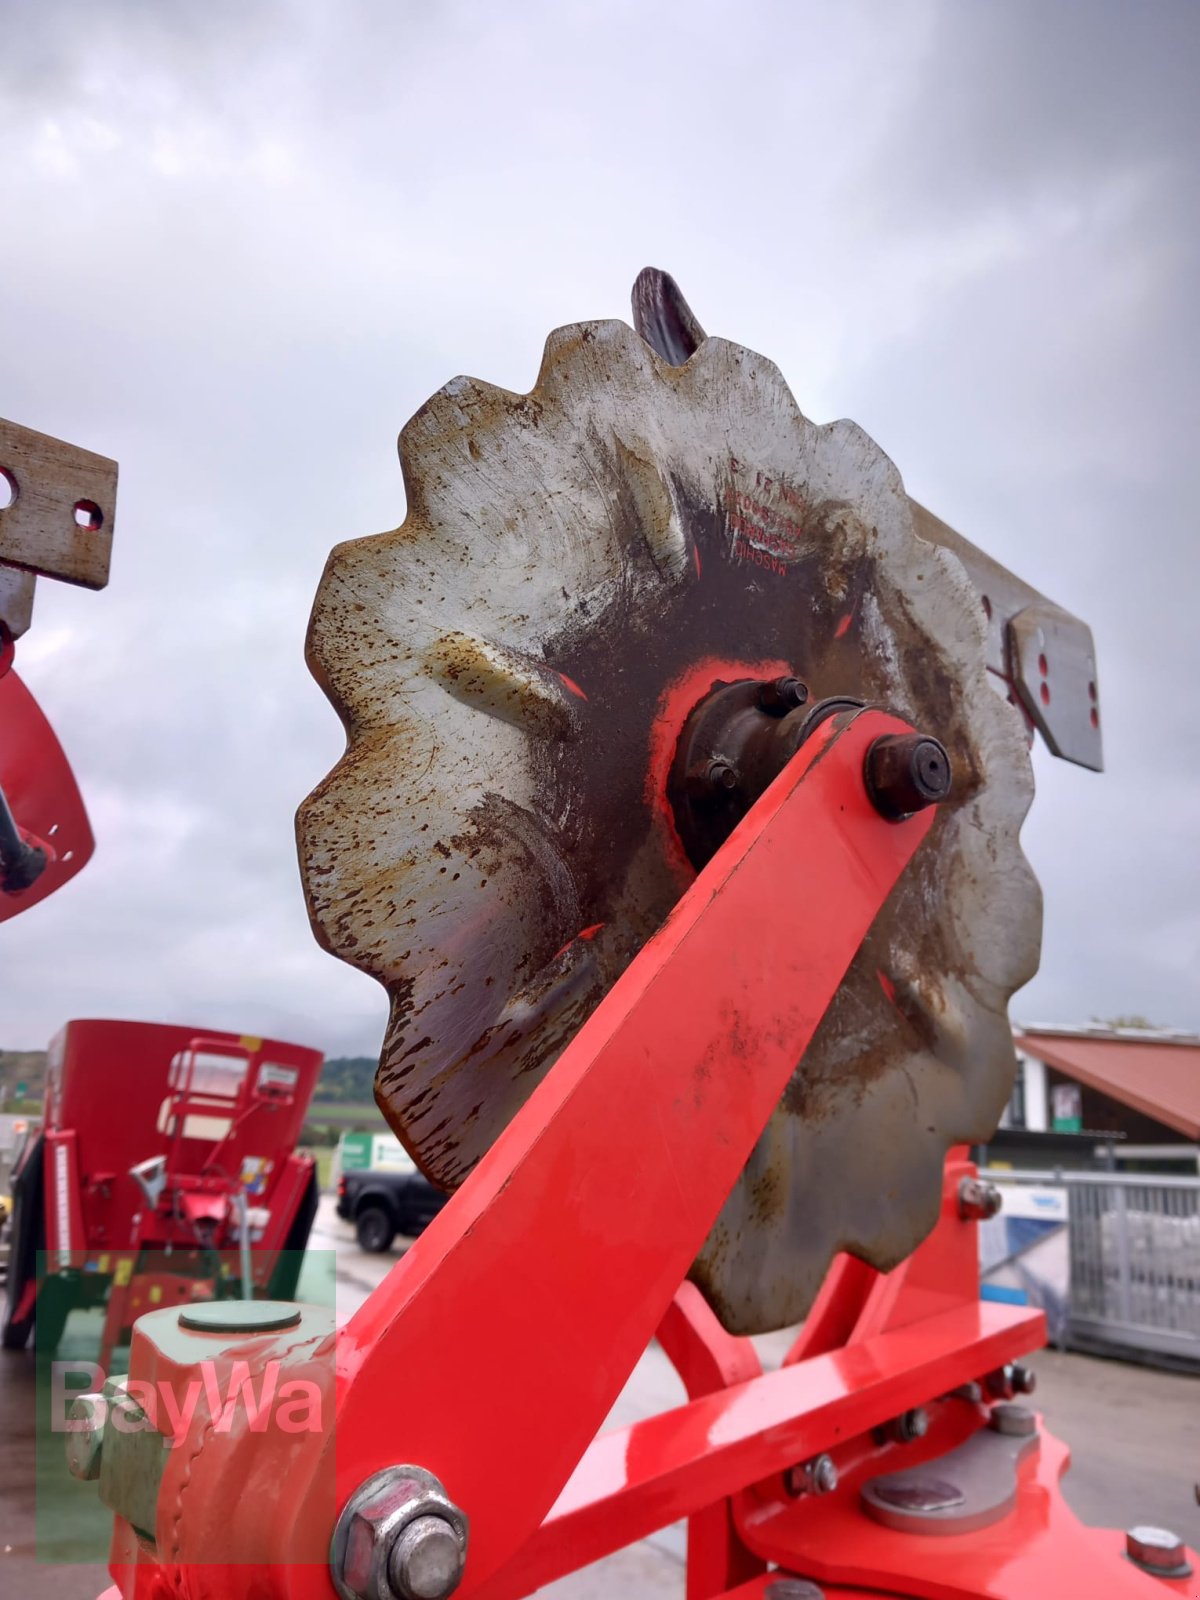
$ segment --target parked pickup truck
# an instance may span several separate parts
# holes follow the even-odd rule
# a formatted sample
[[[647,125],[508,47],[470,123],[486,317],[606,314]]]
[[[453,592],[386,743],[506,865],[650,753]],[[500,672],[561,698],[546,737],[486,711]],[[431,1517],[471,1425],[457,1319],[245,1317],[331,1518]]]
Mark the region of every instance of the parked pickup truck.
[[[348,1134],[342,1136],[334,1161],[338,1216],[354,1224],[359,1245],[366,1252],[379,1253],[389,1250],[397,1234],[412,1237],[420,1234],[449,1198],[425,1179],[399,1141],[389,1134]]]

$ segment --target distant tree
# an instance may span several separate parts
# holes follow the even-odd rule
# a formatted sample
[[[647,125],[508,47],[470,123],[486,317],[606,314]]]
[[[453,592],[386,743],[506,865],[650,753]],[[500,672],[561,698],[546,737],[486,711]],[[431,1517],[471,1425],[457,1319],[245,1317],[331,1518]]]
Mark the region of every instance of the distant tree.
[[[1161,1027],[1140,1014],[1131,1014],[1106,1019],[1093,1016],[1091,1020],[1095,1024],[1115,1030],[1130,1029],[1152,1030]]]
[[[353,1058],[328,1058],[323,1065],[313,1100],[318,1103],[363,1104],[372,1103],[374,1079],[377,1066],[376,1058],[357,1057]]]

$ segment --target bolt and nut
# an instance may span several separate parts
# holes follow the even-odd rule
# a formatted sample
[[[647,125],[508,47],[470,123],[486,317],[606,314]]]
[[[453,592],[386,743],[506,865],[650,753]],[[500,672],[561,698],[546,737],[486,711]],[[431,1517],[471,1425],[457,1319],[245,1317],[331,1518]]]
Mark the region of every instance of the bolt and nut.
[[[908,1410],[896,1419],[892,1425],[892,1435],[897,1442],[910,1443],[924,1437],[928,1430],[928,1415],[924,1408],[919,1407]]]
[[[761,684],[757,696],[759,708],[772,713],[785,714],[807,703],[809,696],[809,690],[806,684],[797,677],[785,675]]]
[[[1165,1578],[1187,1577],[1191,1575],[1191,1568],[1186,1548],[1182,1540],[1171,1530],[1145,1525],[1128,1529],[1126,1536],[1126,1553],[1130,1561],[1148,1573]]]
[[[422,1468],[405,1466],[386,1469],[372,1476],[352,1495],[335,1526],[330,1557],[331,1576],[342,1600],[446,1600],[460,1582],[465,1564],[468,1526],[464,1513],[450,1501],[438,1480]]]
[[[822,1454],[792,1468],[785,1475],[786,1486],[789,1493],[795,1496],[806,1494],[822,1495],[833,1492],[837,1488],[839,1477],[836,1465],[829,1454]]]
[[[990,1373],[985,1380],[985,1386],[990,1398],[1001,1400],[1011,1400],[1017,1395],[1032,1395],[1036,1388],[1036,1373],[1031,1369],[1019,1363],[1011,1363]]]
[[[961,1400],[973,1405],[977,1405],[983,1402],[983,1392],[982,1385],[973,1380],[956,1387],[946,1398]]]
[[[866,752],[863,772],[868,794],[877,811],[889,820],[901,821],[918,811],[945,800],[950,795],[952,775],[949,755],[937,739],[917,733],[881,736],[873,741]]]
[[[78,1396],[70,1402],[67,1412],[68,1429],[66,1443],[66,1455],[68,1468],[73,1477],[87,1481],[99,1478],[107,1401],[101,1393],[89,1392]]]
[[[996,1185],[975,1178],[965,1177],[959,1183],[957,1196],[959,1217],[964,1220],[988,1220],[999,1213],[1003,1204],[1001,1192]]]
[[[729,793],[738,787],[738,775],[732,764],[721,758],[714,758],[708,764],[706,772],[706,782],[711,789],[720,792]]]

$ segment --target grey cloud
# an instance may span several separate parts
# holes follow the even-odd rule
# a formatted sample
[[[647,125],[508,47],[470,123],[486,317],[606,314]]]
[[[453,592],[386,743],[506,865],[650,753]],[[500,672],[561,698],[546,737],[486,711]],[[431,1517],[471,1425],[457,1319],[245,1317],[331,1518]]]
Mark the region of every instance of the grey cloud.
[[[1192,6],[902,5],[147,6],[100,1],[84,6],[19,5],[7,31],[0,127],[7,204],[23,223],[0,238],[6,415],[117,456],[122,474],[113,584],[100,596],[43,585],[22,662],[72,754],[97,825],[97,858],[68,891],[3,929],[6,1044],[41,1044],[67,1014],[175,1016],[370,1052],[382,1031],[382,994],[316,948],[305,919],[290,828],[295,805],[338,756],[342,733],[301,660],[306,614],[329,546],[403,519],[394,437],[406,417],[456,371],[527,389],[552,325],[625,311],[631,276],[649,259],[675,270],[707,327],[771,354],[812,416],[854,415],[892,452],[914,494],[1097,626],[1111,771],[1099,780],[1042,758],[1027,848],[1047,888],[1047,957],[1017,1012],[1060,1020],[1120,1009],[1200,1025],[1187,955],[1198,955],[1194,718],[1185,690],[1198,664],[1190,609],[1196,571],[1186,469],[1197,402],[1191,284],[1195,281],[1194,112],[1183,88],[1196,60]]]

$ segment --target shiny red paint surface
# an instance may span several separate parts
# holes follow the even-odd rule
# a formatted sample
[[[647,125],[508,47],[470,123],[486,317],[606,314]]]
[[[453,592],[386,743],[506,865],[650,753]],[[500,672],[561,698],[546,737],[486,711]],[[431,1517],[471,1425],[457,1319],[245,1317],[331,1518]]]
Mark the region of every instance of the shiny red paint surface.
[[[1062,1497],[1058,1481],[1070,1458],[1066,1446],[1042,1429],[1039,1450],[1018,1467],[1017,1507],[1006,1517],[977,1533],[934,1537],[893,1531],[864,1516],[859,1506],[860,1474],[849,1478],[816,1506],[778,1501],[773,1515],[760,1509],[740,1521],[741,1535],[763,1558],[831,1585],[846,1584],[922,1600],[1151,1600],[1169,1593],[1200,1594],[1200,1564],[1193,1578],[1170,1583],[1143,1573],[1123,1558],[1123,1539],[1107,1530],[1090,1529],[1079,1522]],[[932,1452],[915,1448],[905,1461],[915,1463]]]
[[[1135,1600],[1188,1587],[1156,1584],[1125,1563],[1111,1536],[1080,1528],[1056,1485],[1067,1454],[1049,1435],[1022,1469],[1015,1509],[985,1530],[938,1540],[893,1532],[865,1518],[857,1497],[864,1477],[953,1449],[987,1418],[982,1404],[943,1396],[1042,1343],[1041,1313],[978,1301],[977,1227],[957,1215],[958,1182],[973,1170],[958,1151],[947,1160],[938,1228],[901,1268],[885,1276],[843,1257],[781,1370],[763,1374],[752,1345],[725,1333],[683,1274],[875,913],[924,832],[927,817],[891,828],[872,812],[860,784],[865,744],[895,722],[870,712],[839,733],[832,727],[786,771],[695,883],[456,1197],[338,1337],[300,1332],[220,1348],[200,1335],[154,1343],[155,1318],[135,1331],[131,1376],[186,1386],[198,1361],[282,1361],[317,1380],[336,1412],[334,1436],[218,1435],[199,1412],[192,1431],[167,1458],[153,1551],[117,1521],[111,1566],[125,1600],[329,1600],[328,1540],[336,1511],[370,1472],[407,1459],[432,1469],[472,1521],[463,1600],[510,1600],[682,1517],[689,1518],[689,1600],[773,1600],[771,1584],[791,1572],[820,1579],[827,1600],[1071,1600]],[[594,1439],[594,1432],[655,1328],[692,1396],[685,1406]],[[788,1469],[824,1451],[833,1455],[843,1481],[822,1498],[788,1492]],[[917,1404],[929,1408],[931,1432],[921,1444],[898,1446],[886,1424]]]
[[[933,820],[929,811],[896,825],[880,819],[863,790],[862,761],[872,740],[905,724],[867,710],[845,727],[827,723],[800,752],[706,867],[466,1183],[338,1337],[334,1457],[337,1508],[373,1471],[412,1460],[434,1472],[471,1518],[470,1558],[460,1593],[466,1600],[527,1542],[560,1494],[666,1309],[872,921]],[[160,1503],[185,1494],[188,1513],[161,1527],[185,1594],[260,1594],[259,1567],[193,1567],[219,1551],[272,1551],[275,1592],[328,1597],[329,1481],[311,1439],[272,1439],[269,1473],[260,1438],[205,1433],[201,1418],[185,1452],[168,1461]],[[716,1458],[728,1484],[758,1458],[743,1430],[767,1425],[763,1402],[718,1395],[711,1424],[685,1423],[684,1444]],[[135,1340],[130,1374],[153,1380],[154,1351]],[[870,1356],[853,1355],[845,1379],[858,1386],[870,1375]],[[262,1491],[250,1500],[241,1489],[252,1472]]]
[[[894,827],[874,813],[860,775],[872,739],[903,725],[880,712],[863,712],[840,734],[832,726],[803,749],[706,868],[464,1187],[347,1327],[339,1346],[338,1499],[394,1457],[393,1439],[439,1477],[456,1503],[472,1506],[472,1556],[461,1593],[468,1596],[532,1534],[562,1488],[656,1327],[879,908],[933,820],[928,811]],[[396,1372],[422,1372],[417,1393],[394,1381]],[[512,1475],[513,1439],[520,1439],[520,1473]],[[567,1362],[546,1361],[547,1350],[571,1351]]]
[[[27,890],[13,894],[0,891],[0,922],[29,909],[69,881],[92,857],[94,841],[87,815],[71,767],[52,728],[36,700],[13,669],[0,673],[0,783],[17,825],[28,843],[40,844],[50,858],[45,870]]]
[[[760,1376],[763,1368],[751,1339],[728,1334],[694,1283],[682,1283],[657,1329],[657,1340],[684,1383],[689,1398],[693,1399]],[[766,1565],[750,1553],[735,1532],[729,1500],[721,1499],[690,1513],[687,1524],[686,1600],[706,1600],[764,1571]]]
[[[759,1377],[600,1437],[589,1449],[538,1534],[485,1592],[488,1600],[509,1600],[667,1525],[695,1510],[852,1440],[905,1411],[1035,1348],[1045,1336],[1042,1315],[1024,1308],[977,1303]],[[758,1553],[778,1562],[781,1558],[742,1531],[742,1538]]]

